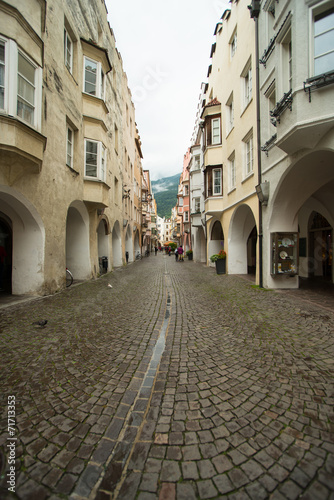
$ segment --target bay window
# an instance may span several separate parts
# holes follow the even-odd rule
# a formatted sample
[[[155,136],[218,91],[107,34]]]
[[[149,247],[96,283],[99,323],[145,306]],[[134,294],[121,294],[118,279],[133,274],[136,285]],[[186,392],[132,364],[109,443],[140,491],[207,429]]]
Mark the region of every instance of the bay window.
[[[91,140],[85,139],[85,177],[98,180],[105,182],[106,178],[106,149],[102,142]]]
[[[216,118],[211,121],[212,128],[212,145],[219,144],[221,143],[220,134],[220,118]]]
[[[17,117],[32,126],[39,129],[41,128],[41,105],[42,83],[42,69],[35,64],[26,53],[19,48],[14,40],[10,40],[0,37],[0,109],[12,116]]]
[[[85,56],[84,59],[84,92],[99,98],[104,99],[104,91],[105,81],[104,74],[101,63]]]

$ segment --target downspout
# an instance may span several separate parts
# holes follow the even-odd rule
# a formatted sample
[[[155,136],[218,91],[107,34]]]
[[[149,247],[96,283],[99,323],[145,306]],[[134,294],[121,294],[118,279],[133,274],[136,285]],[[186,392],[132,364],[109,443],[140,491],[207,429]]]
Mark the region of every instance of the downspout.
[[[261,150],[261,141],[260,118],[260,90],[259,67],[259,41],[258,18],[260,11],[260,2],[253,0],[251,5],[248,6],[251,16],[254,20],[255,24],[255,49],[256,71],[256,104],[257,126],[257,149],[258,171],[258,184],[261,184],[262,180]],[[262,204],[259,199],[258,203],[259,219],[259,232],[258,236],[259,246],[259,287],[263,289],[263,219]]]

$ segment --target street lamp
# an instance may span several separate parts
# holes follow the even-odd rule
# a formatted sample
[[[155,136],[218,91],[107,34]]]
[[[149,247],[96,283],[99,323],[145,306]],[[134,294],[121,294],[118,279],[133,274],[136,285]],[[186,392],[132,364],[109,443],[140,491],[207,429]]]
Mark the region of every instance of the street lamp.
[[[267,206],[269,197],[269,183],[270,182],[266,181],[262,183],[261,183],[256,186],[255,187],[258,198],[260,202],[263,206]]]

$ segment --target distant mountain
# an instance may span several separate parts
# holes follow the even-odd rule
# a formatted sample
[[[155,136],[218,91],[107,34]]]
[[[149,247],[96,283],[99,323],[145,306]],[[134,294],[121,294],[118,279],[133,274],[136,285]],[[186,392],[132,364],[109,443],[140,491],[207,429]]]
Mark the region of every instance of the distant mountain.
[[[176,174],[176,175],[160,179],[155,181],[151,181],[152,189],[157,205],[157,211],[159,216],[168,218],[171,217],[171,209],[176,205],[178,188],[180,176],[182,174]]]

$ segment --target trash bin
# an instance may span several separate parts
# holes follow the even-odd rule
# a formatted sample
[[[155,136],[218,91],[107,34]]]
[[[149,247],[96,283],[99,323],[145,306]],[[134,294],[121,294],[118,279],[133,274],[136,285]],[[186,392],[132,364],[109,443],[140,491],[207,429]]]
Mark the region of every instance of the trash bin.
[[[108,270],[108,257],[106,256],[102,256],[102,267],[105,272]]]

